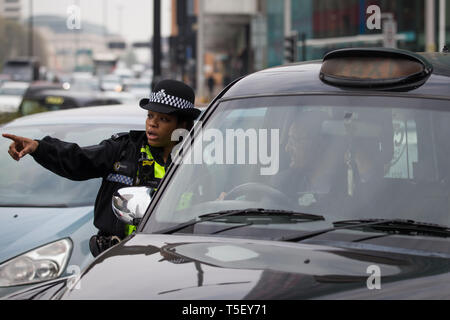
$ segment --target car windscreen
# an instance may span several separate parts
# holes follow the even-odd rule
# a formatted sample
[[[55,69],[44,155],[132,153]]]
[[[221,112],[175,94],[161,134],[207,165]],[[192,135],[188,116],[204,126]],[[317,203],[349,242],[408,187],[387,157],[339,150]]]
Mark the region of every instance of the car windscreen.
[[[8,148],[12,141],[3,137],[0,141],[0,206],[74,206],[93,205],[102,179],[95,179],[84,181],[73,181],[59,176],[40,166],[31,156],[27,155],[18,162],[12,159],[8,153]],[[9,133],[34,139],[41,139],[47,135],[69,142],[74,142],[82,146],[96,145],[105,139],[109,139],[113,133],[130,131],[131,127],[120,125],[66,125],[54,125],[1,128],[1,133]]]
[[[184,158],[178,158],[174,173],[161,195],[143,231],[154,232],[194,219],[201,215],[220,211],[253,208],[284,210],[322,215],[328,220],[357,219],[408,219],[450,226],[450,112],[450,102],[445,100],[422,99],[397,96],[300,95],[223,100],[207,122],[193,131],[196,136],[192,148],[183,150]],[[252,228],[236,228],[233,233],[250,235],[253,227],[290,229],[305,228],[320,228],[315,221],[307,224],[288,222],[282,223],[262,218],[252,220],[235,218],[234,223],[252,223]],[[218,220],[195,225],[196,232],[208,225],[219,225]],[[190,228],[182,232],[193,232]]]

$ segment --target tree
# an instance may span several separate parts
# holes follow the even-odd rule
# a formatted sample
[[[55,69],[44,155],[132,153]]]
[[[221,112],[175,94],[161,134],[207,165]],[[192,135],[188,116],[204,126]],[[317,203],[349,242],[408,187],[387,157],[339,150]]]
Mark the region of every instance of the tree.
[[[28,29],[23,25],[14,21],[5,19],[0,16],[0,67],[7,59],[23,56],[28,56]],[[45,40],[43,38],[39,33],[33,30],[33,55],[39,58],[41,65],[47,65],[47,53]]]

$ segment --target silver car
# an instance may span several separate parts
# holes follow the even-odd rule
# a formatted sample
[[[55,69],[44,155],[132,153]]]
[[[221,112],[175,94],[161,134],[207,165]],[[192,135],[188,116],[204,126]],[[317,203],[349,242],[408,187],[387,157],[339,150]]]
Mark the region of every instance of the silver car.
[[[85,181],[70,181],[47,170],[35,162],[32,157],[25,157],[18,163],[11,158],[7,152],[10,140],[2,138],[0,144],[0,297],[25,288],[29,285],[81,272],[86,265],[93,260],[89,247],[89,238],[98,232],[93,223],[93,211],[96,195],[102,179],[96,179]],[[113,133],[145,129],[146,111],[137,106],[125,105],[81,108],[36,114],[17,119],[0,127],[0,133],[7,133],[39,139],[47,135],[84,146],[96,144],[111,137]]]

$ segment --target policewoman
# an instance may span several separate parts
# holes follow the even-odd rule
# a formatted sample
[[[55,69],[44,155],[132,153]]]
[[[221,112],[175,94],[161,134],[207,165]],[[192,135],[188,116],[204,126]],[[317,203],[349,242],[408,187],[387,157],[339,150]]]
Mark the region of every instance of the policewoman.
[[[34,140],[27,138],[6,134],[2,136],[13,140],[8,151],[12,158],[18,161],[28,153],[42,166],[55,173],[68,179],[80,181],[99,177],[103,178],[102,183],[96,198],[94,210],[94,224],[99,230],[98,234],[90,239],[90,252],[95,256],[118,242],[133,231],[133,227],[126,225],[115,217],[111,207],[112,196],[118,189],[129,186],[146,186],[156,189],[159,184],[172,160],[170,155],[173,148],[180,141],[171,141],[171,135],[174,130],[180,128],[189,130],[193,127],[193,122],[200,114],[200,110],[194,107],[195,95],[193,89],[182,82],[171,80],[162,80],[155,87],[151,97],[140,100],[140,106],[148,111],[145,131],[132,131],[125,133],[119,133],[95,146],[81,147],[74,143],[69,143],[47,136],[40,140]]]

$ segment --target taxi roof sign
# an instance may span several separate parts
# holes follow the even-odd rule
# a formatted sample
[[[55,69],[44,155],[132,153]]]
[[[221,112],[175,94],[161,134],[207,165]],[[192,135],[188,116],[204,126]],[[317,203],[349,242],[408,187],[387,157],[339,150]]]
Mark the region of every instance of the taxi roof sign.
[[[369,88],[377,90],[407,90],[418,87],[423,84],[432,72],[432,65],[422,57],[411,52],[403,50],[382,48],[352,48],[348,49],[342,49],[333,51],[325,55],[320,72],[320,79],[329,84],[342,87],[365,88]]]

